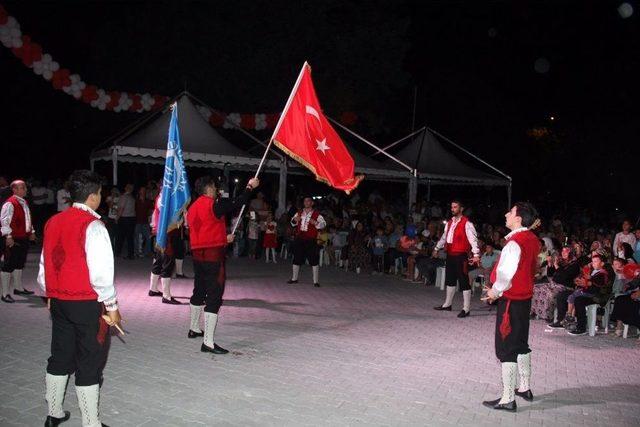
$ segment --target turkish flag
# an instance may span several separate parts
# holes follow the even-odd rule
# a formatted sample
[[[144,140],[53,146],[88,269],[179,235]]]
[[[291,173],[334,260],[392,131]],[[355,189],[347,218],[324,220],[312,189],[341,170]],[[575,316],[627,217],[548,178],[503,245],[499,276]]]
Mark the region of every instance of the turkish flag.
[[[347,194],[355,188],[364,177],[362,175],[354,176],[354,161],[343,142],[324,115],[316,95],[311,76],[311,67],[305,62],[285,108],[272,137],[273,141],[279,148],[313,172],[318,180],[327,184],[337,189],[344,190]]]

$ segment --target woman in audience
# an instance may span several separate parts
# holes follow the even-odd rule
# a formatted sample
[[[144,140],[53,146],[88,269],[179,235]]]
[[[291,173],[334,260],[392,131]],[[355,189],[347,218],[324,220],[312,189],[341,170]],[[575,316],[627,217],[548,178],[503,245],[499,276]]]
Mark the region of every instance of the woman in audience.
[[[631,325],[640,328],[640,268],[636,264],[634,268],[628,269],[634,278],[630,282],[625,285],[624,293],[615,299],[614,308],[611,316],[611,320],[616,322],[616,336],[622,336],[623,324]]]
[[[358,221],[349,238],[349,257],[348,255],[349,265],[359,274],[363,268],[364,269],[368,267],[368,256],[369,254],[367,249],[368,241],[368,237],[364,229],[364,225],[362,222]]]
[[[539,318],[549,320],[553,320],[553,313],[556,306],[556,297],[561,292],[575,288],[574,279],[579,275],[580,267],[574,252],[570,246],[564,246],[559,256],[548,257],[546,261],[550,264],[548,270],[549,283],[538,283],[534,288],[534,294],[532,299],[531,314]]]

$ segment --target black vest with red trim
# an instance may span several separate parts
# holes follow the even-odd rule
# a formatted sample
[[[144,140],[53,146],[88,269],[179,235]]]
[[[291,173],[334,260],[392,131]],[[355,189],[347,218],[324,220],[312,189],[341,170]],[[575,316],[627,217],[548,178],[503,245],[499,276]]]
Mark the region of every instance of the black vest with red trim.
[[[301,210],[297,212],[298,218],[298,223],[296,227],[296,238],[307,240],[317,240],[318,230],[315,225],[313,225],[309,222],[306,230],[301,230],[302,222],[302,217],[305,211]],[[316,222],[320,214],[315,208],[312,212],[311,217]]]
[[[445,247],[447,254],[455,255],[468,254],[471,249],[471,245],[466,234],[466,225],[468,221],[468,217],[462,216],[456,226],[453,232],[453,240],[451,244],[447,243],[447,236],[445,238]],[[453,222],[453,218],[447,222],[447,234],[448,234],[451,229]]]
[[[197,249],[219,247],[227,246],[226,222],[225,217],[217,218],[214,213],[215,199],[205,196],[200,196],[189,208],[187,212],[187,223],[189,227],[190,245],[192,249]]]
[[[54,216],[46,223],[44,232],[43,253],[45,272],[46,297],[64,300],[97,300],[97,295],[91,286],[85,248],[86,231],[91,222],[99,220],[90,213],[81,209],[72,207]]]

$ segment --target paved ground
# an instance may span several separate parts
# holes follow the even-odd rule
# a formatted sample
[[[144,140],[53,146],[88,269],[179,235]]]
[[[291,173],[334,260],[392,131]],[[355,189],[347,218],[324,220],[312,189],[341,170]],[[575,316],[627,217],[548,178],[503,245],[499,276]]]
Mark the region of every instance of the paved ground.
[[[531,333],[534,371],[532,387],[537,399],[531,404],[518,399],[518,414],[499,413],[482,407],[480,401],[500,396],[499,367],[492,350],[494,317],[477,300],[471,318],[457,319],[454,313],[437,313],[430,308],[441,301],[443,292],[391,278],[339,272],[332,268],[322,269],[320,290],[310,286],[310,270],[304,267],[300,285],[285,285],[290,266],[282,263],[276,266],[242,259],[229,262],[227,292],[216,341],[233,352],[225,356],[210,356],[199,352],[200,340],[187,340],[188,306],[169,306],[146,296],[148,261],[120,261],[117,282],[128,334],[123,342],[114,337],[106,370],[101,408],[103,421],[113,426],[184,426],[188,425],[279,426],[357,425],[394,426],[445,426],[542,425],[547,426],[640,425],[640,381],[638,340],[610,336],[572,337],[563,332],[546,332],[543,321],[533,322]],[[39,299],[31,298],[12,305],[0,304],[0,426],[41,426],[46,412],[43,381],[50,336],[49,316]],[[68,426],[80,426],[80,418],[73,386],[70,382],[65,407],[73,413]],[[190,293],[190,281],[176,280],[173,294],[187,298]],[[34,283],[35,265],[32,260],[25,275],[25,284]]]

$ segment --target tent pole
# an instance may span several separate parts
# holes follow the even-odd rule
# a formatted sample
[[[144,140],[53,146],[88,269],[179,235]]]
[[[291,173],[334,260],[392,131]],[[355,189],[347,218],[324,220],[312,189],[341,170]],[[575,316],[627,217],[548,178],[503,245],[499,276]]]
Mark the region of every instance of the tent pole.
[[[417,195],[417,184],[418,186],[417,177],[417,169],[414,169],[411,174],[411,176],[409,182],[409,207],[408,211],[411,212],[411,210],[412,206],[416,203]]]
[[[278,201],[278,206],[277,210],[278,214],[278,217],[285,211],[286,207],[286,199],[287,177],[287,159],[282,159],[279,172],[279,178]]]
[[[427,181],[427,201],[430,202],[431,200],[431,181],[429,178]]]
[[[344,126],[340,123],[330,117],[327,116],[327,119],[334,124],[338,126],[352,135],[374,148],[381,151],[385,155],[404,167],[410,171],[414,170],[409,166],[395,157],[386,152],[387,151],[382,150],[377,146],[351,130]]]
[[[113,185],[117,187],[118,181],[118,157],[117,148],[113,146],[112,155],[112,167],[113,165],[112,173],[112,177]]]
[[[507,208],[508,210],[511,209],[512,205],[512,182],[509,182],[509,184],[507,188],[507,204],[508,202]]]

